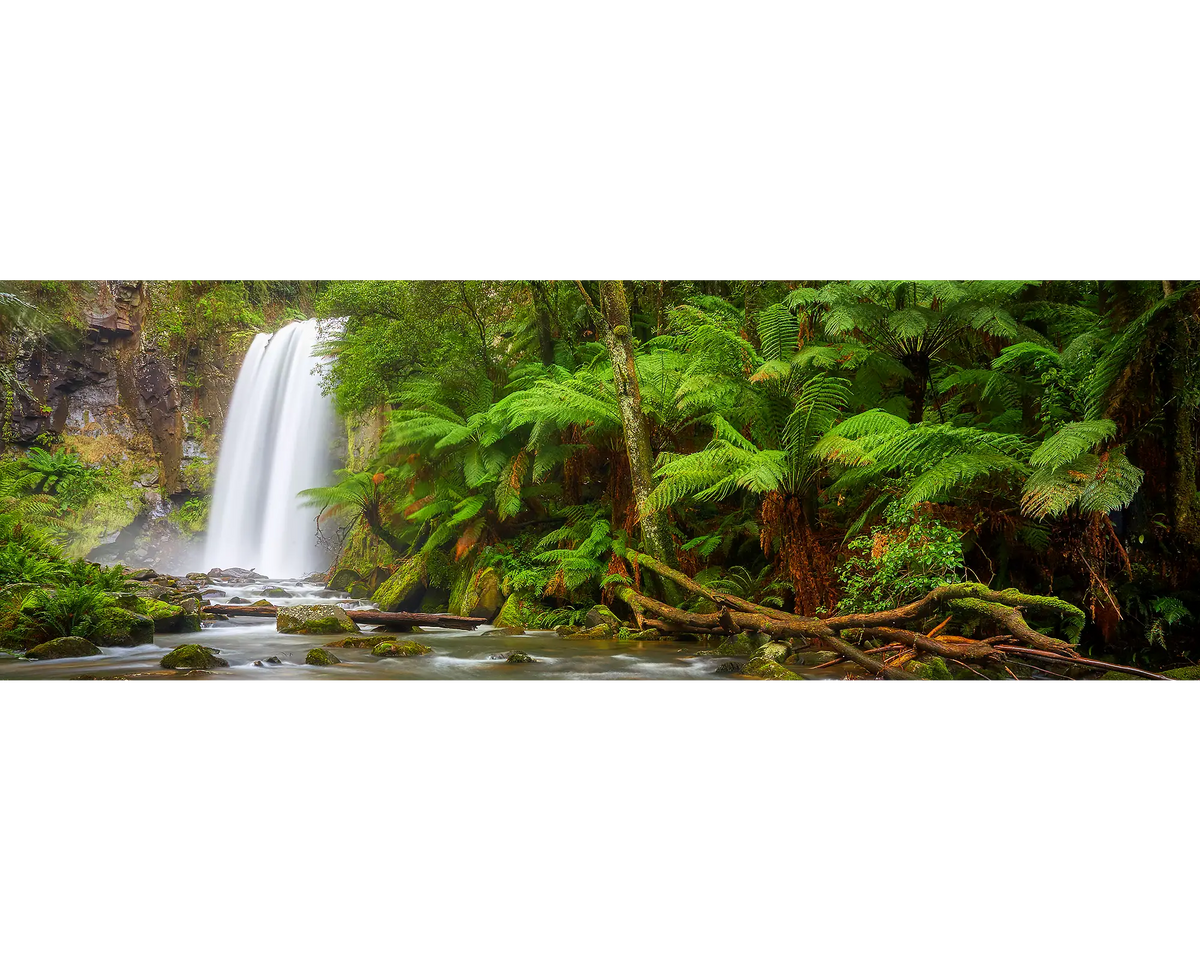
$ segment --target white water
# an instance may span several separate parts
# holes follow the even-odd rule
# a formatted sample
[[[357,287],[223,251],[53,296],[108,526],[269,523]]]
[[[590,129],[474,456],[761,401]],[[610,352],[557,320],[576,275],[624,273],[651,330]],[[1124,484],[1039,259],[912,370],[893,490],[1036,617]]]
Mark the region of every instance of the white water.
[[[296,494],[302,489],[329,484],[333,465],[330,449],[334,426],[332,403],[321,393],[319,360],[311,355],[320,335],[315,319],[290,324],[273,335],[259,334],[253,342],[238,375],[223,434],[205,551],[205,567],[246,567],[274,577],[298,577],[325,568],[325,559],[316,539],[316,509],[301,506]]]

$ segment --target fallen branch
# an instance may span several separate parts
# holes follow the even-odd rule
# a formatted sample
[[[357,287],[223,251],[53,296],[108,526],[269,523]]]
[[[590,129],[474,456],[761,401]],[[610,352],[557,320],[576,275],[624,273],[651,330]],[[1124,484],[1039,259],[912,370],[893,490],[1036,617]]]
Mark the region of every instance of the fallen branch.
[[[1145,679],[1170,681],[1174,678],[1133,667],[1085,658],[1080,656],[1068,657],[1058,655],[1047,651],[1035,650],[1004,644],[997,644],[993,649],[1010,654],[1059,662],[1072,666],[1083,666],[1128,674],[1141,677]]]

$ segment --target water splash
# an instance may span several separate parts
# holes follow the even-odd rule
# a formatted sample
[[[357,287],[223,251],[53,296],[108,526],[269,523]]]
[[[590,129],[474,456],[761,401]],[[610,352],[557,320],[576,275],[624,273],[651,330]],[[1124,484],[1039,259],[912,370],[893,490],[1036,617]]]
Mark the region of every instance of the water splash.
[[[300,505],[296,495],[300,490],[329,483],[333,465],[331,450],[335,419],[329,398],[322,395],[320,362],[312,355],[321,335],[316,319],[292,323],[273,335],[257,334],[238,375],[223,434],[205,552],[205,567],[245,566],[276,577],[297,577],[324,568],[326,558],[316,539],[315,510]]]

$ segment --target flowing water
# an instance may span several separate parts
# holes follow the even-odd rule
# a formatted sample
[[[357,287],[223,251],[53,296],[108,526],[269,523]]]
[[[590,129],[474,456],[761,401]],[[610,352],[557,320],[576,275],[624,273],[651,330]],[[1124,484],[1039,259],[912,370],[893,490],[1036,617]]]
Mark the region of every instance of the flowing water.
[[[153,645],[103,648],[102,656],[43,661],[0,658],[0,679],[58,679],[85,678],[261,680],[418,679],[513,680],[571,679],[727,679],[716,671],[721,659],[698,657],[696,644],[657,642],[645,643],[563,638],[550,631],[535,631],[516,637],[486,625],[472,631],[431,628],[407,636],[433,648],[433,654],[409,658],[376,658],[369,649],[334,649],[342,663],[321,668],[303,663],[308,650],[339,638],[278,634],[273,618],[236,617],[203,625],[202,633],[160,634]],[[252,603],[277,587],[292,593],[290,598],[270,598],[273,604],[340,603],[348,609],[363,609],[369,606],[324,589],[322,585],[293,580],[277,580],[248,585],[215,586],[209,602],[224,604],[235,598]],[[218,649],[231,666],[210,671],[163,671],[158,661],[176,645],[196,642]],[[538,661],[531,664],[509,664],[491,657],[516,649],[526,652]],[[363,625],[364,636],[371,636],[375,628]],[[279,657],[280,664],[265,664],[268,657]]]
[[[266,571],[276,576],[301,576],[326,567],[328,562],[316,540],[315,509],[302,507],[295,496],[300,490],[329,483],[333,465],[331,449],[335,421],[330,399],[322,394],[320,361],[312,355],[321,335],[315,319],[290,324],[272,335],[257,334],[239,372],[223,433],[205,551],[205,568],[239,566]]]

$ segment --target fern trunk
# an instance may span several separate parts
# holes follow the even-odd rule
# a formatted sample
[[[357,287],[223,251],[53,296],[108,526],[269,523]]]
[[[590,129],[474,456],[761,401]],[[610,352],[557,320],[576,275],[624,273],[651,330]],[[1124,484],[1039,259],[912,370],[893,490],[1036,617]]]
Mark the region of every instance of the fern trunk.
[[[1200,542],[1200,519],[1196,514],[1196,453],[1192,425],[1195,409],[1188,401],[1189,391],[1186,359],[1192,355],[1192,345],[1186,309],[1172,311],[1170,338],[1171,350],[1169,384],[1172,411],[1169,423],[1171,447],[1171,467],[1170,490],[1173,526],[1176,536],[1189,544]],[[1170,296],[1174,291],[1174,282],[1163,281],[1164,296]]]
[[[622,281],[603,281],[601,285],[600,331],[609,354],[614,376],[614,385],[630,469],[632,489],[646,551],[662,563],[674,564],[672,543],[660,515],[647,510],[645,506],[654,488],[653,477],[654,458],[647,424],[643,413],[630,324],[629,307]]]

